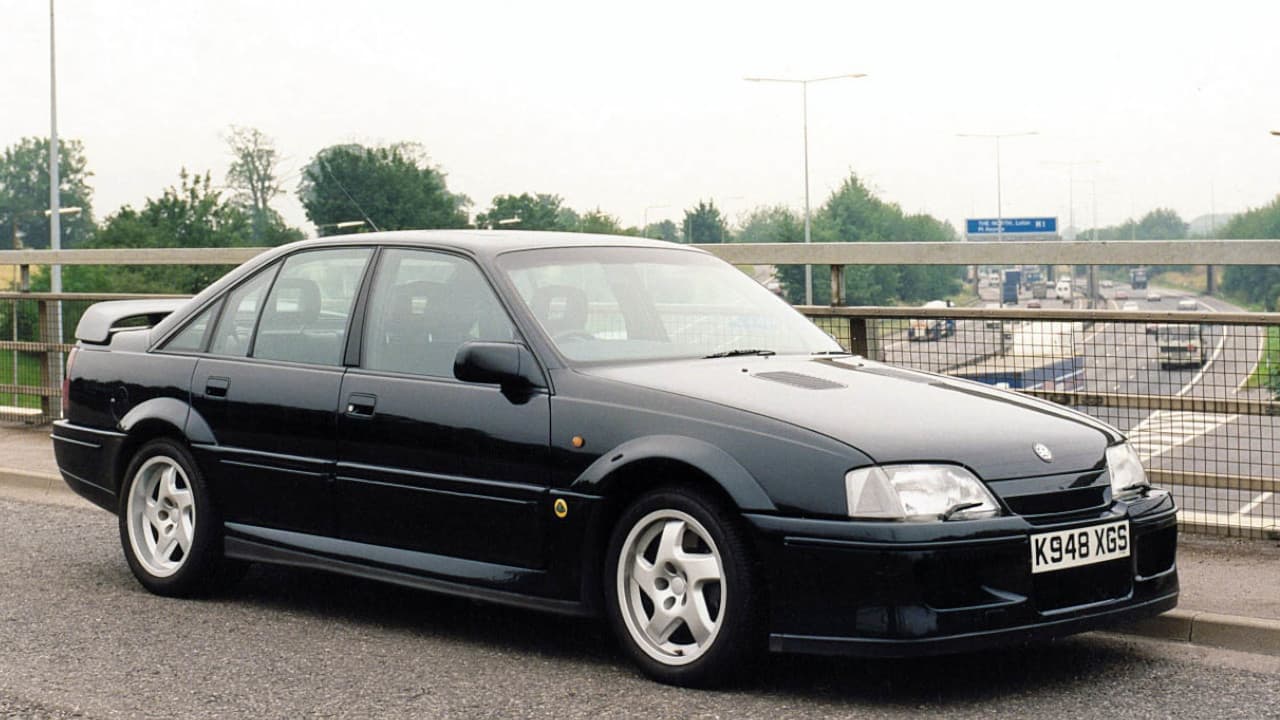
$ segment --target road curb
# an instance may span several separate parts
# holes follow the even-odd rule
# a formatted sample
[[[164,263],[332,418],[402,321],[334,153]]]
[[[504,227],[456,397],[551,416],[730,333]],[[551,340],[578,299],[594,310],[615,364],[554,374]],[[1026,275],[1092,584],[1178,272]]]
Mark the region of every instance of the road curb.
[[[1280,620],[1227,615],[1204,611],[1174,609],[1161,615],[1129,625],[1115,627],[1113,631],[1122,634],[1141,636],[1154,639],[1185,642],[1192,644],[1257,654],[1280,656]]]
[[[6,488],[31,493],[63,498],[72,498],[77,497],[58,475],[31,472],[22,470],[0,467],[0,488]]]

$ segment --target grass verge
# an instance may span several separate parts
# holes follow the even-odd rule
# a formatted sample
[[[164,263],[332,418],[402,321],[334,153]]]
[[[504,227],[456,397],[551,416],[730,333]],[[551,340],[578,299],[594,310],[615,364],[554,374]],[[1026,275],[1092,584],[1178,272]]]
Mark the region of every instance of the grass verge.
[[[14,365],[14,351],[2,351],[0,355],[0,385],[10,385],[14,384],[35,386],[39,386],[40,368],[38,358],[28,353],[17,352],[17,380],[15,384]],[[41,404],[40,396],[9,393],[0,393],[0,406],[11,406],[33,408],[39,408]]]
[[[1270,325],[1267,330],[1262,354],[1257,365],[1245,384],[1246,388],[1270,388],[1273,393],[1280,392],[1280,327]]]

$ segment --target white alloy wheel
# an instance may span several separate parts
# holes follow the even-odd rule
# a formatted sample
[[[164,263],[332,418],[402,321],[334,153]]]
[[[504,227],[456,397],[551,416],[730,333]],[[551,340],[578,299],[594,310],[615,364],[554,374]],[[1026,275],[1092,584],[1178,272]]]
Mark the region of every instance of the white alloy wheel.
[[[708,530],[689,514],[675,509],[659,509],[647,514],[633,525],[621,546],[616,573],[617,600],[625,626],[637,647],[657,662],[672,667],[686,665],[698,659],[712,647],[721,629],[727,599],[724,566],[720,551]]]
[[[136,471],[131,479],[126,509],[128,540],[134,557],[146,572],[157,578],[166,578],[178,572],[191,555],[197,519],[195,497],[189,479],[178,461],[166,455],[156,455],[146,460]]]

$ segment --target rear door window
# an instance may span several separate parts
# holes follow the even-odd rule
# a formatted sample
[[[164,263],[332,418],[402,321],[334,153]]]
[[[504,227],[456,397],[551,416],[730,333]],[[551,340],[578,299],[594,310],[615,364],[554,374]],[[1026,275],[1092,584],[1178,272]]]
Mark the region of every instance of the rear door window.
[[[314,364],[341,365],[348,324],[360,282],[372,252],[372,248],[336,248],[295,254],[286,260],[265,301],[253,346],[252,355],[257,358]]]
[[[207,336],[213,320],[216,318],[221,305],[220,300],[200,312],[195,319],[190,322],[167,342],[163,349],[168,351],[181,352],[200,352],[204,350]]]

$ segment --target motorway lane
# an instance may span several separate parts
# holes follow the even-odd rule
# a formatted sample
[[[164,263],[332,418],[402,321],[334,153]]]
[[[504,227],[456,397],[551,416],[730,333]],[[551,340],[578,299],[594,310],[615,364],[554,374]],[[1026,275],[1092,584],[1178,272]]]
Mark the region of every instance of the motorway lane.
[[[887,321],[901,324],[902,330],[892,336],[892,340],[884,345],[884,362],[934,372],[941,372],[953,366],[992,352],[1000,345],[1000,333],[999,329],[986,329],[982,321],[958,319],[954,335],[935,340],[908,341],[906,333],[907,321]]]
[[[490,606],[308,571],[256,566],[238,587],[210,600],[180,601],[150,596],[133,581],[121,556],[113,517],[97,509],[59,507],[0,501],[0,717],[337,717],[758,718],[800,717],[1104,719],[1139,717],[1222,718],[1280,717],[1280,659],[1098,634],[1003,651],[911,661],[877,661],[791,656],[766,657],[751,680],[722,691],[688,691],[657,685],[635,674],[597,623]]]
[[[1265,391],[1241,388],[1257,363],[1263,340],[1260,328],[1206,325],[1204,343],[1208,360],[1204,367],[1160,369],[1155,335],[1145,335],[1143,324],[1109,323],[1094,336],[1088,349],[1090,389],[1103,392],[1143,393],[1214,399],[1266,399]],[[1088,412],[1123,429],[1149,468],[1219,475],[1275,477],[1277,465],[1277,419],[1272,417],[1185,411],[1084,408]],[[1204,523],[1261,528],[1280,524],[1280,505],[1272,493],[1171,485],[1170,489],[1184,511],[1183,516]],[[1209,311],[1240,311],[1238,307],[1214,298],[1204,298],[1160,288],[1162,302],[1146,302],[1144,290],[1131,292],[1141,310],[1173,309],[1181,297],[1193,297]]]

